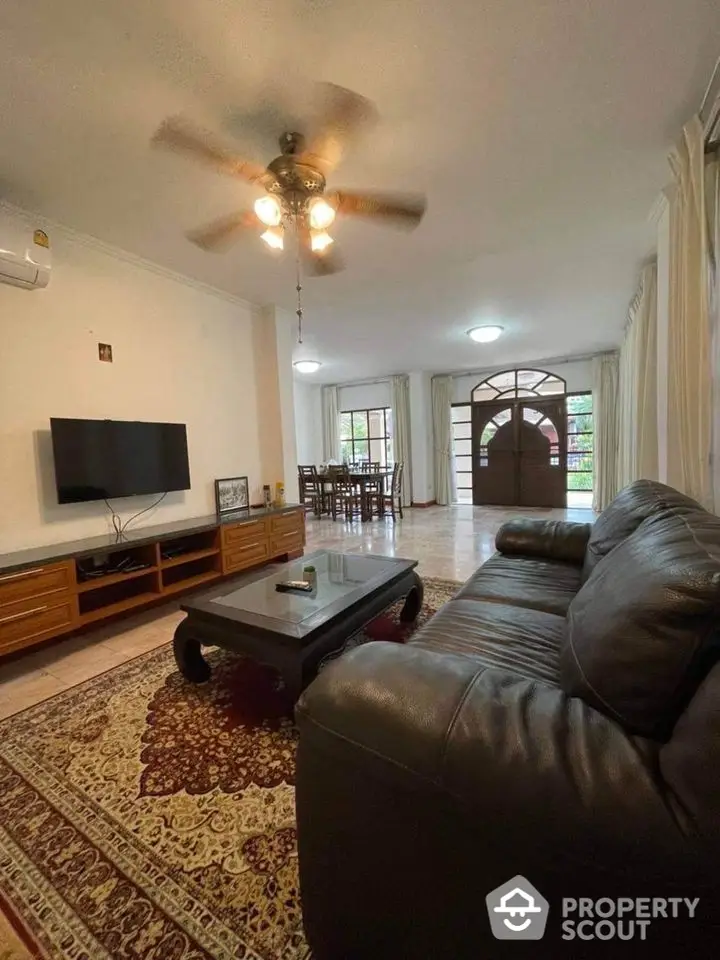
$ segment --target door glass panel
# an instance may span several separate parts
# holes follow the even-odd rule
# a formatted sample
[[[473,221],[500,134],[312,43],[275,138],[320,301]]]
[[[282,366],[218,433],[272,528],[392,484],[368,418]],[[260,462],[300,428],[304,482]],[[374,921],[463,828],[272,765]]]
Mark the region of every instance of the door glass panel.
[[[465,405],[459,406],[453,406],[451,409],[451,416],[453,424],[462,421],[470,421],[471,417],[471,408],[469,404]]]
[[[472,460],[471,456],[461,456],[455,458],[456,468],[460,471],[470,471],[472,468]]]
[[[497,425],[491,420],[485,427],[482,432],[480,442],[481,446],[486,446],[490,441],[497,431]]]
[[[460,456],[471,455],[471,439],[464,439],[460,440],[456,439],[453,446],[455,455]]]
[[[544,372],[532,370],[517,370],[517,386],[521,388],[530,389],[535,389],[537,384],[547,376]]]
[[[510,370],[495,375],[488,379],[487,383],[491,386],[495,387],[498,391],[505,391],[516,386],[516,371]]]
[[[572,415],[568,417],[568,425],[567,429],[569,434],[574,433],[591,432],[593,428],[592,421],[592,414],[579,414],[577,415]]]
[[[454,438],[457,440],[464,439],[471,439],[471,423],[458,423],[454,424],[453,429]]]
[[[539,427],[544,436],[549,440],[551,444],[557,444],[559,441],[557,431],[552,421],[546,418],[542,422]]]
[[[483,385],[474,389],[472,395],[472,400],[476,402],[481,401],[493,400],[497,395],[498,391],[487,385]]]
[[[493,416],[493,420],[499,427],[510,421],[512,416],[512,412],[511,408],[507,408],[501,411],[497,414]]]
[[[550,377],[535,387],[535,390],[542,395],[554,395],[564,393],[565,387],[565,382],[557,377]]]
[[[538,424],[543,419],[544,415],[543,413],[532,408],[526,407],[523,410],[523,420],[532,424]]]

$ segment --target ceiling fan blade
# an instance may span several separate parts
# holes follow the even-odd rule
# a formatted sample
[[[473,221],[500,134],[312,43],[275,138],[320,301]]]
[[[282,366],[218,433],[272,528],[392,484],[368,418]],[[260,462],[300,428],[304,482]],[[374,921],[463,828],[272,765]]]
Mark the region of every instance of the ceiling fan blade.
[[[325,194],[325,199],[333,206],[339,214],[361,217],[383,221],[393,226],[411,230],[418,226],[426,210],[426,198],[419,194],[385,193],[366,193],[338,190]]]
[[[305,148],[298,160],[319,170],[326,176],[338,165],[351,142],[355,139],[362,129],[369,127],[377,120],[378,114],[375,105],[369,100],[352,91],[330,83],[319,84],[320,102],[319,116],[309,137]]]
[[[266,168],[259,164],[243,160],[228,151],[218,143],[211,133],[197,128],[183,117],[172,117],[165,120],[157,130],[152,139],[153,144],[187,154],[213,167],[221,173],[237,177],[251,183],[260,183],[267,174]]]
[[[257,228],[261,225],[254,213],[250,211],[242,211],[218,219],[203,227],[192,230],[186,234],[189,240],[204,250],[212,252],[223,252],[239,239],[241,235],[249,229]]]
[[[325,276],[340,272],[345,268],[345,263],[334,242],[322,250],[313,251],[311,245],[311,234],[306,223],[300,223],[297,229],[297,237],[306,273],[310,276]]]
[[[307,251],[305,257],[305,264],[307,273],[311,276],[317,277],[331,275],[340,272],[345,269],[345,263],[334,242],[331,246],[322,251]]]

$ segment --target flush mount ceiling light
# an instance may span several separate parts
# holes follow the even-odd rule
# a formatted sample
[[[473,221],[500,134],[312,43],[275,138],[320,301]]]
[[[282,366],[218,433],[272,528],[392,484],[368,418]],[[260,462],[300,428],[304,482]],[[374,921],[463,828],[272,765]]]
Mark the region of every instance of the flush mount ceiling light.
[[[301,360],[299,361],[295,361],[293,365],[298,372],[310,374],[315,372],[320,368],[321,364],[320,362],[313,360]]]
[[[488,343],[497,340],[503,332],[503,327],[496,325],[483,325],[471,329],[467,331],[469,337],[476,342],[481,343]]]

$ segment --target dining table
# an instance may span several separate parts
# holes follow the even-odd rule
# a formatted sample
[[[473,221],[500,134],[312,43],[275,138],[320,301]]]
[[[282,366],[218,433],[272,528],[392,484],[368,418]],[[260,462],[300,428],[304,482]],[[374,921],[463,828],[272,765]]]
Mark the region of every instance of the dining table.
[[[372,512],[370,508],[370,499],[368,493],[368,484],[377,483],[378,479],[383,479],[383,489],[386,489],[386,480],[393,476],[393,467],[377,470],[359,470],[350,468],[347,475],[351,483],[358,488],[360,497],[361,517],[362,522],[372,520]],[[324,485],[331,483],[329,471],[317,474],[319,479]]]

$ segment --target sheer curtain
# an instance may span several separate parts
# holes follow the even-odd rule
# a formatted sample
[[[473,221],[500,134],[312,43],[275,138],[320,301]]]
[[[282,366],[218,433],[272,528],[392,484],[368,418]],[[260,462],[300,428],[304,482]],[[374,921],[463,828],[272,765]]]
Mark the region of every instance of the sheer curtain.
[[[431,384],[432,411],[433,421],[434,465],[436,500],[438,504],[445,505],[451,502],[452,492],[451,460],[452,442],[451,410],[452,396],[452,378],[448,376],[432,377]]]
[[[617,492],[618,422],[617,398],[618,394],[618,354],[606,354],[594,358],[592,362],[593,384],[594,457],[593,462],[593,509],[598,512],[604,509]]]
[[[409,377],[405,375],[391,376],[391,398],[393,422],[393,446],[395,462],[404,462],[401,496],[403,506],[409,506],[412,499],[411,458],[410,439],[410,410]]]
[[[338,460],[340,455],[339,434],[338,389],[336,385],[322,386],[322,418],[323,454],[325,462],[332,460]]]
[[[710,270],[710,242],[708,230],[705,179],[704,133],[700,119],[696,117],[685,126],[680,143],[669,158],[676,185],[670,208],[670,285],[668,331],[668,482],[706,506],[712,507],[711,456],[712,432],[712,369],[709,284]]]
[[[626,330],[619,357],[618,422],[618,447],[617,480],[619,489],[638,478],[658,479],[657,366],[657,266],[654,262],[643,268],[637,293],[630,306]]]

